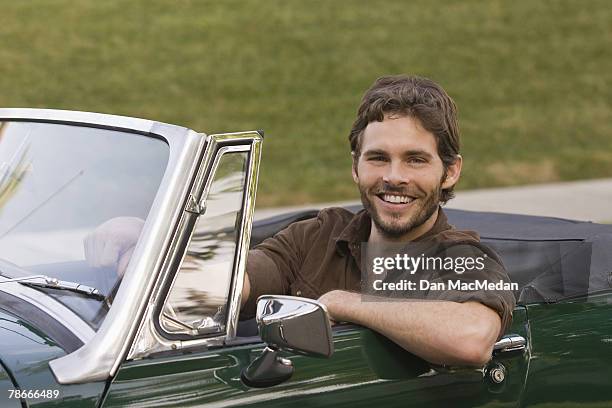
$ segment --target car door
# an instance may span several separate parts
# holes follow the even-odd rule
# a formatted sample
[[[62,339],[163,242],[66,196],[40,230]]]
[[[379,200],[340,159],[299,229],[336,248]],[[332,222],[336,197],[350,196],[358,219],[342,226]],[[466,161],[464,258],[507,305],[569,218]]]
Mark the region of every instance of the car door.
[[[238,327],[239,296],[249,238],[259,145],[256,134],[214,136],[202,162],[201,177],[196,178],[185,213],[184,231],[177,231],[177,242],[167,261],[177,269],[160,282],[126,360],[112,379],[102,407],[225,406],[241,405],[262,406],[293,406],[300,403],[310,406],[371,406],[377,404],[385,406],[483,406],[496,402],[515,407],[520,397],[527,372],[529,334],[525,309],[518,307],[514,313],[514,322],[508,334],[517,335],[512,339],[505,339],[489,364],[482,368],[441,367],[432,365],[409,353],[382,336],[366,328],[351,325],[335,326],[333,334],[335,352],[330,359],[322,359],[287,353],[282,355],[292,361],[296,371],[289,380],[271,387],[255,388],[246,386],[241,379],[241,373],[267,347],[254,332],[245,335],[251,322],[244,322]],[[515,342],[518,338],[527,340],[526,348]],[[180,235],[186,236],[182,245]]]
[[[528,351],[523,349],[498,353],[485,368],[448,368],[434,366],[405,351],[382,336],[366,328],[354,326],[343,326],[334,329],[334,355],[329,359],[320,359],[296,355],[285,354],[293,363],[295,371],[291,379],[281,384],[267,388],[248,388],[240,379],[241,373],[263,350],[265,345],[253,338],[244,338],[211,350],[194,350],[188,353],[178,353],[125,363],[120,369],[110,388],[104,407],[143,406],[267,406],[355,406],[466,407],[489,406],[493,403],[505,406],[517,406],[523,390],[528,364]],[[525,309],[520,307],[515,310],[511,332],[529,339]]]

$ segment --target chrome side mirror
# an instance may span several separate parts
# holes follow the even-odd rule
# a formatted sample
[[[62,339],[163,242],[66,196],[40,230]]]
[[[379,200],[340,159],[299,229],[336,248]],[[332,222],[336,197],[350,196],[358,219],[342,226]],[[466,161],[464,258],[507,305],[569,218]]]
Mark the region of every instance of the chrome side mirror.
[[[333,353],[333,345],[330,322],[325,307],[315,300],[288,296],[261,296],[258,300],[256,318],[262,340],[267,343],[269,347],[308,356],[329,358]]]
[[[241,377],[245,384],[252,387],[265,387],[278,384],[290,378],[293,373],[293,366],[290,360],[278,356],[279,351],[286,351],[312,357],[328,358],[332,356],[334,349],[330,322],[325,306],[316,301],[311,299],[287,296],[275,296],[265,295],[258,298],[256,318],[261,338],[267,345],[262,354],[243,370]]]

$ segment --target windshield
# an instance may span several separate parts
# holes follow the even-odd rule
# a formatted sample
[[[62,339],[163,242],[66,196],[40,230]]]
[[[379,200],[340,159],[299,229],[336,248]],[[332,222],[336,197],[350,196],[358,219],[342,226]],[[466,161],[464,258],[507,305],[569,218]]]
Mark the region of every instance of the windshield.
[[[84,238],[103,222],[118,216],[130,216],[146,219],[166,167],[170,149],[164,141],[148,136],[104,129],[47,123],[16,122],[0,122],[0,275],[12,278],[34,274],[40,274],[97,288],[103,294],[108,294],[119,280],[116,270],[89,267],[84,256]],[[105,315],[104,302],[74,292],[44,289],[45,293],[56,298],[81,316],[96,330]]]

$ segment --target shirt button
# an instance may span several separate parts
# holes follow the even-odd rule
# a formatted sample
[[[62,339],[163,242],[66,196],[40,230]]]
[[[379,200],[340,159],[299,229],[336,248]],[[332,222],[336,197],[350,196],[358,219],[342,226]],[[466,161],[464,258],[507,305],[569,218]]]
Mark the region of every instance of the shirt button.
[[[302,291],[300,290],[299,289],[296,293],[297,296],[301,296],[302,295]]]

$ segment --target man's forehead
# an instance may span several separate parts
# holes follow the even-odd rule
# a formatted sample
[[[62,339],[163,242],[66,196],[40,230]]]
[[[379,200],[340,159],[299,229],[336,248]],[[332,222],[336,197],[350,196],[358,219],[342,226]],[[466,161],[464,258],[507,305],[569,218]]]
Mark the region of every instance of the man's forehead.
[[[432,133],[426,130],[417,119],[406,116],[401,117],[387,117],[381,122],[376,121],[368,124],[362,136],[361,145],[362,154],[368,151],[406,152],[413,151],[424,151],[434,155],[438,152],[435,138]]]

